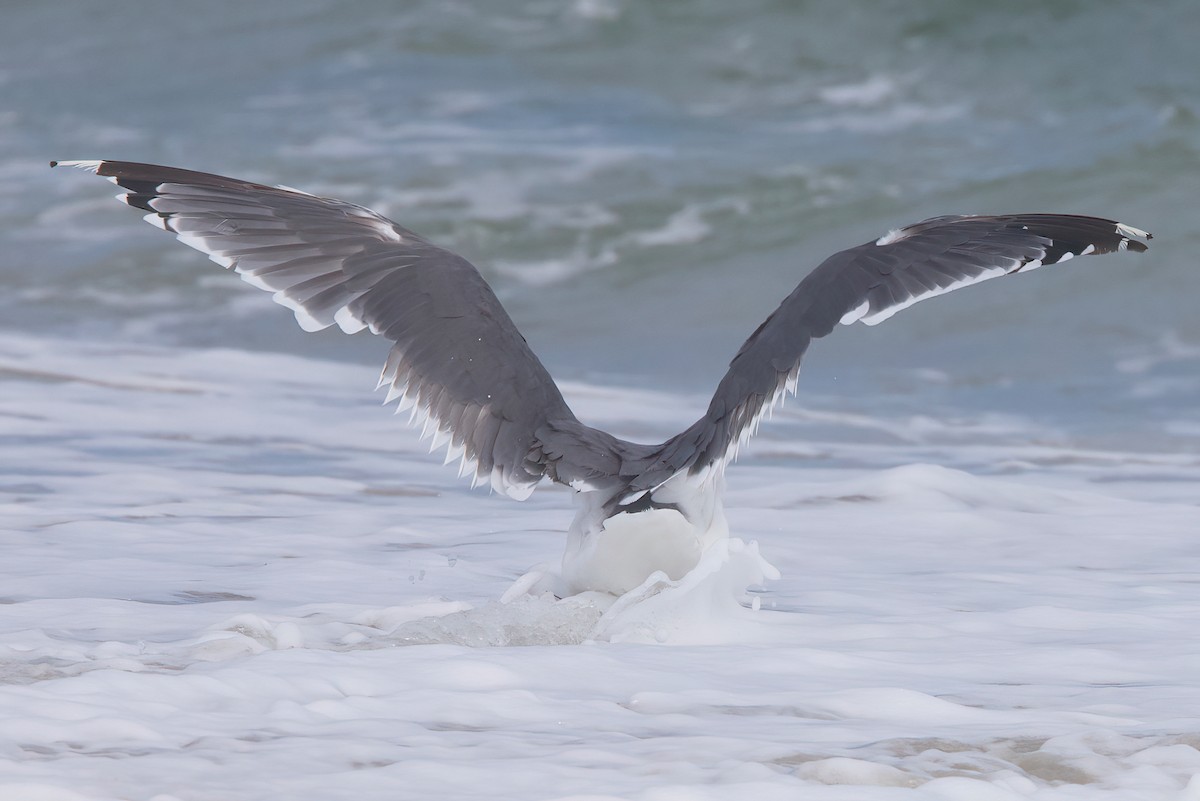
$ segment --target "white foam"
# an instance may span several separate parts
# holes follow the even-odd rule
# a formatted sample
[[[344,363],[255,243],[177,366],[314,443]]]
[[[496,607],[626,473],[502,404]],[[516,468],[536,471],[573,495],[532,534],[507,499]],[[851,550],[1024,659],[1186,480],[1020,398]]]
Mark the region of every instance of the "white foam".
[[[879,104],[894,94],[897,88],[895,83],[890,77],[883,75],[875,75],[859,83],[823,87],[817,91],[820,99],[830,104],[842,106],[871,106]]]
[[[677,580],[660,573],[648,577],[643,584],[618,598],[597,623],[593,636],[615,642],[631,642],[691,644],[742,642],[752,641],[756,635],[769,639],[771,634],[761,615],[743,605],[747,588],[780,578],[780,572],[762,557],[756,542],[747,543],[735,538],[719,539],[703,553],[697,565]]]
[[[679,211],[671,215],[662,227],[655,230],[636,232],[629,237],[636,243],[643,246],[659,246],[687,244],[703,240],[711,233],[711,227],[705,222],[703,214],[704,209],[697,205],[688,205]]]
[[[1185,798],[1200,767],[1193,616],[1200,594],[1192,574],[1200,467],[1190,453],[1080,451],[1023,418],[889,418],[829,405],[784,415],[805,437],[767,441],[731,473],[727,504],[733,535],[760,541],[718,540],[683,577],[656,579],[619,599],[591,593],[560,600],[535,590],[562,546],[572,493],[549,485],[522,504],[460,486],[369,395],[375,368],[269,354],[72,342],[0,334],[0,412],[4,614],[0,616],[0,797],[66,799],[142,798],[383,797],[400,785],[412,796],[639,796],[649,774],[662,797],[840,797],[879,801],[905,792],[964,799],[1068,795],[1116,801],[1148,794]],[[636,418],[651,395],[689,421],[696,399],[575,384],[570,392],[601,427]]]

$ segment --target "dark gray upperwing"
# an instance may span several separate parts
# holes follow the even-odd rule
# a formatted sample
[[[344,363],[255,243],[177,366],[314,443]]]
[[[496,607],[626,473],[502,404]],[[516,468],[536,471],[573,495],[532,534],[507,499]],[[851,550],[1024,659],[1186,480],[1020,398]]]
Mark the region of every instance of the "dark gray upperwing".
[[[741,347],[715,392],[704,417],[664,445],[650,478],[658,480],[686,468],[695,473],[735,457],[739,445],[754,432],[762,415],[795,389],[800,362],[812,339],[828,335],[836,325],[859,321],[872,326],[914,303],[982,281],[1065,261],[1075,256],[1147,249],[1137,238],[1151,238],[1147,232],[1110,220],[1073,215],[1018,214],[995,216],[942,216],[892,231],[877,240],[834,254],[808,275]]]
[[[460,475],[469,472],[512,497],[525,498],[543,476],[581,488],[609,486],[620,480],[624,462],[646,455],[650,447],[623,442],[578,422],[552,380],[481,275],[469,262],[363,207],[302,192],[176,168],[116,161],[59,162],[107,177],[124,190],[119,199],[146,212],[145,218],[261,289],[273,292],[275,301],[292,309],[303,329],[318,330],[336,324],[350,334],[366,328],[394,342],[379,383],[389,388],[387,401],[400,399],[400,409],[410,408],[424,435],[433,436],[432,450],[447,445],[447,463],[461,456]]]

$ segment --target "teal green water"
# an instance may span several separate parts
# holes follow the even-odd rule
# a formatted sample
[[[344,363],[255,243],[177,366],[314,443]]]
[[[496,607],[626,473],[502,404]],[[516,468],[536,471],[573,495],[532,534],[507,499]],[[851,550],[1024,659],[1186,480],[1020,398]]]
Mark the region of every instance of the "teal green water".
[[[275,2],[249,4],[19,3],[4,10],[0,46],[0,328],[39,336],[229,345],[375,361],[384,343],[297,332],[288,315],[109,200],[109,187],[88,176],[45,169],[50,158],[117,158],[166,163],[294,186],[367,204],[472,258],[494,286],[557,377],[703,391],[716,382],[736,347],[804,273],[828,254],[919,218],[953,212],[1058,211],[1107,215],[1155,232],[1149,254],[1078,262],[920,305],[877,329],[847,328],[814,349],[800,392],[839,408],[868,411],[894,405],[936,415],[980,408],[1048,419],[1079,438],[1195,450],[1200,434],[1200,319],[1193,243],[1200,239],[1200,55],[1200,6],[1192,0],[1155,2],[616,2]]]

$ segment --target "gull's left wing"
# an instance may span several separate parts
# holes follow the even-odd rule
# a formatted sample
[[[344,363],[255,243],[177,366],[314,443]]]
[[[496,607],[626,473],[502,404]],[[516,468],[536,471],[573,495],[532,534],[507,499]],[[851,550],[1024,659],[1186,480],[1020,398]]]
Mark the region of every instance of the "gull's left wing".
[[[467,261],[366,208],[338,200],[206,173],[161,166],[119,161],[64,161],[50,163],[81,168],[109,179],[123,190],[117,198],[146,213],[144,218],[257,287],[273,293],[273,300],[293,310],[301,327],[312,332],[335,324],[350,334],[365,328],[393,342],[380,382],[402,409],[410,407],[436,448],[447,445],[447,462],[461,456],[461,471],[517,499],[527,497],[543,476],[579,488],[600,488],[619,481],[626,460],[644,457],[649,447],[623,442],[577,421],[557,387],[480,273]]]

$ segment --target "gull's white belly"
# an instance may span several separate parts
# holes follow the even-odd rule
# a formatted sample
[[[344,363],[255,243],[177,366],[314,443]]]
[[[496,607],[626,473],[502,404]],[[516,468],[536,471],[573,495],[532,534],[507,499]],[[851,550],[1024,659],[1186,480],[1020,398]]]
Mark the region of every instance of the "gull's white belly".
[[[571,592],[596,590],[619,595],[639,585],[654,572],[661,571],[672,579],[679,579],[696,565],[706,545],[693,526],[677,511],[669,509],[655,509],[634,513],[623,513],[607,519],[602,530],[583,536],[578,544],[572,542],[564,555],[562,575]]]

